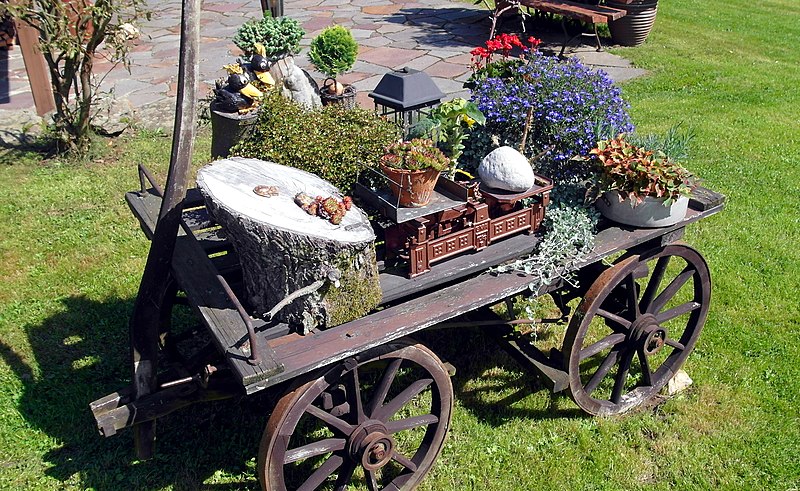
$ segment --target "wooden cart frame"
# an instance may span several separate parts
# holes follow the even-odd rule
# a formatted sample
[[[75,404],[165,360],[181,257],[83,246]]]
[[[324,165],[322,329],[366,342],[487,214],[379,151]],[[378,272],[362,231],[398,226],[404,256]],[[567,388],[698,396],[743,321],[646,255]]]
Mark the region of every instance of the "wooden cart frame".
[[[632,409],[659,392],[678,370],[694,347],[709,309],[711,282],[707,265],[699,253],[680,241],[686,226],[722,210],[724,196],[699,189],[684,220],[674,226],[656,229],[633,229],[604,224],[591,253],[575,270],[579,287],[558,283],[529,293],[530,275],[488,273],[489,269],[534,251],[537,235],[512,236],[482,250],[443,261],[425,274],[413,277],[381,273],[382,306],[369,315],[329,329],[301,336],[275,320],[252,317],[241,300],[241,270],[235,252],[207,211],[199,193],[186,187],[194,130],[199,0],[184,0],[178,99],[172,158],[165,188],[161,189],[144,166],[139,168],[140,189],[126,194],[126,200],[152,244],[130,323],[132,385],[90,404],[100,433],[109,437],[124,428],[134,427],[139,458],[152,455],[156,420],[180,408],[196,403],[277,388],[282,391],[262,437],[258,470],[264,490],[315,489],[325,481],[342,490],[358,475],[370,489],[413,489],[427,473],[441,450],[452,415],[453,391],[447,368],[430,350],[408,337],[429,327],[488,326],[499,342],[525,367],[538,372],[554,391],[568,390],[578,406],[594,415],[616,414]],[[552,293],[567,317],[566,301],[580,297],[561,348],[542,352],[490,308],[525,292],[536,295]],[[190,305],[211,341],[186,356],[175,346],[186,337],[173,336],[169,327],[174,304]]]

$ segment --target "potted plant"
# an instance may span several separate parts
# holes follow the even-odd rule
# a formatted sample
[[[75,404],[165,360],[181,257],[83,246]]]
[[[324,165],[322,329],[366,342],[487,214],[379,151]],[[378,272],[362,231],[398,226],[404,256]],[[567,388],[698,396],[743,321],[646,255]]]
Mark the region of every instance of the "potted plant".
[[[275,59],[296,54],[300,51],[300,42],[305,33],[297,20],[289,17],[266,17],[260,20],[249,21],[239,27],[233,38],[233,43],[249,56],[257,52],[256,44],[261,44],[264,49],[264,56],[271,59]]]
[[[317,69],[328,77],[324,82],[320,90],[323,104],[339,103],[344,104],[349,108],[355,107],[356,89],[351,85],[345,85],[338,82],[335,78],[351,69],[355,63],[358,50],[358,46],[349,29],[335,24],[325,29],[311,41],[309,52],[309,59]]]
[[[422,207],[429,203],[440,173],[450,167],[451,161],[444,153],[435,146],[432,140],[418,138],[407,141],[397,142],[388,146],[380,161],[383,172],[389,179],[389,185],[393,194],[399,201],[399,205],[403,207]]]
[[[624,46],[637,46],[644,43],[653,27],[657,14],[658,0],[606,0],[606,6],[627,11],[626,15],[616,20],[612,20],[608,22],[610,34],[613,41]]]
[[[686,213],[690,194],[695,186],[695,177],[680,164],[661,152],[655,152],[635,145],[627,141],[623,133],[615,138],[601,141],[589,153],[595,157],[600,171],[599,190],[604,192],[597,201],[597,207],[603,215],[616,222],[639,227],[659,227],[671,225],[683,219]]]
[[[486,119],[475,103],[461,98],[455,98],[434,108],[428,116],[420,120],[416,125],[412,126],[409,133],[411,138],[420,137],[429,138],[437,142],[437,146],[451,159],[450,173],[449,178],[453,179],[456,172],[460,172],[468,175],[465,171],[458,169],[458,160],[461,156],[465,147],[464,142],[469,136],[469,130],[476,124],[481,126],[485,124]]]

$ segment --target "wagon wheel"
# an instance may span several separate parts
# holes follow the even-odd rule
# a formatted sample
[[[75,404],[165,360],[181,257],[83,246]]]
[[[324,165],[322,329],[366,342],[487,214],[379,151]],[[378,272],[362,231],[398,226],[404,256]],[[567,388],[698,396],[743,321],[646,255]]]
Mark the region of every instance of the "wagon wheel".
[[[572,398],[585,411],[594,415],[612,415],[627,411],[646,401],[661,390],[682,365],[694,347],[704,324],[709,306],[711,286],[709,270],[701,254],[686,245],[673,244],[624,259],[602,273],[588,290],[572,318],[565,337],[563,351],[566,356]]]
[[[405,490],[414,488],[428,472],[441,450],[451,420],[453,392],[449,376],[436,355],[422,345],[401,340],[377,347],[352,358],[283,396],[269,420],[261,441],[258,468],[262,488],[268,491],[331,489]]]

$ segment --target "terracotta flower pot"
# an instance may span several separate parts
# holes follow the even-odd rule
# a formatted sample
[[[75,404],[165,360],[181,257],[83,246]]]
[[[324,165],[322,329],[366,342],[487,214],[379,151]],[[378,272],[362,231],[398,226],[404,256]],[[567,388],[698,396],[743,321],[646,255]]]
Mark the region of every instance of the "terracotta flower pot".
[[[390,179],[389,184],[391,190],[394,196],[398,198],[400,207],[421,207],[426,205],[431,201],[432,194],[441,171],[430,169],[415,171],[394,168],[382,165],[382,169],[385,175]]]
[[[643,44],[651,31],[656,18],[658,4],[656,0],[634,0],[628,4],[611,0],[607,0],[606,5],[610,7],[626,10],[627,14],[622,18],[609,22],[608,24],[611,37],[614,42],[624,46],[637,46]]]
[[[616,222],[636,227],[650,228],[670,226],[684,219],[688,209],[689,198],[684,196],[677,199],[669,206],[664,206],[665,198],[659,198],[646,196],[643,202],[635,206],[633,200],[620,201],[620,195],[615,191],[610,191],[603,194],[596,202],[597,207],[602,215]]]

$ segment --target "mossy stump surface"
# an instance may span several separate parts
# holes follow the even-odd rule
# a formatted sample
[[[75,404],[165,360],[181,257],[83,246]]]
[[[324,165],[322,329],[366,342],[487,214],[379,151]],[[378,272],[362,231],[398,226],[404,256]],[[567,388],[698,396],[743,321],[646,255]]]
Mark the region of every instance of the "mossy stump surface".
[[[314,293],[296,299],[279,313],[278,318],[304,333],[317,329],[334,326],[365,315],[379,304],[381,296],[374,246],[375,235],[365,214],[354,205],[345,215],[340,224],[336,225],[320,217],[310,215],[294,202],[294,197],[301,192],[311,196],[334,197],[341,199],[341,193],[333,185],[313,174],[293,168],[254,159],[232,158],[214,162],[198,171],[198,185],[205,198],[208,209],[222,227],[239,256],[249,303],[257,315],[266,313],[289,294],[323,279],[331,269],[337,270],[340,279],[338,287],[328,281]],[[253,191],[258,186],[267,186],[269,196],[262,196]]]

